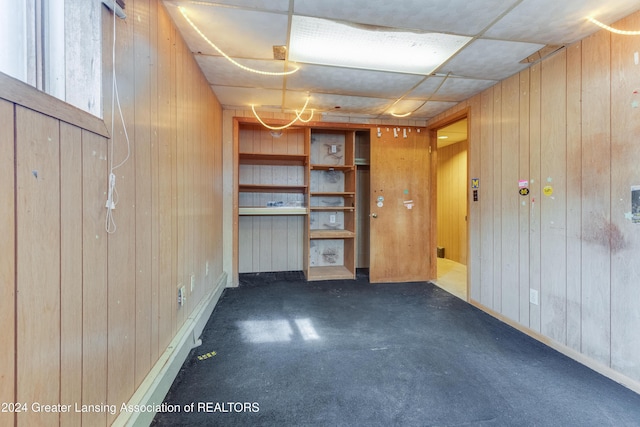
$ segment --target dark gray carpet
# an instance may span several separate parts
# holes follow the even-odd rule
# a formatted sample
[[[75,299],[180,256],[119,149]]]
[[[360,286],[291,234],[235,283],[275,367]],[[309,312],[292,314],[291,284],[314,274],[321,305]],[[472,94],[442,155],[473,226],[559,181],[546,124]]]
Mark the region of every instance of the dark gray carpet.
[[[625,426],[640,426],[640,396],[517,331],[429,283],[369,284],[366,275],[359,275],[357,281],[305,282],[299,272],[242,275],[240,288],[225,290],[202,336],[203,345],[192,351],[164,402],[183,408],[194,403],[194,413],[158,413],[152,425],[157,426]]]

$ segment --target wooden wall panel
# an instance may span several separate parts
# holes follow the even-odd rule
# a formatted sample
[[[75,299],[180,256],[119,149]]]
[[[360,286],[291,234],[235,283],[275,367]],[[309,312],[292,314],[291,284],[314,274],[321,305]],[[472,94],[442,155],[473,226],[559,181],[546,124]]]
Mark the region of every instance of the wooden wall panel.
[[[479,236],[481,254],[492,254],[494,243],[494,207],[492,198],[494,170],[493,159],[494,146],[493,137],[493,113],[494,105],[493,88],[481,93],[481,108],[479,116],[480,121],[483,125],[477,140],[480,145],[480,175],[472,178],[479,178],[480,230]],[[493,261],[486,260],[480,264],[480,281],[478,285],[480,289],[480,302],[489,307],[494,307],[494,276]],[[488,258],[493,260],[492,255]]]
[[[83,297],[82,278],[83,237],[82,226],[77,226],[83,222],[83,197],[82,177],[83,171],[82,132],[79,128],[65,123],[60,123],[60,179],[61,249],[61,292],[60,297],[61,321],[61,337],[60,402],[82,402],[82,365]],[[60,413],[60,423],[69,426],[80,426],[82,419],[80,412]]]
[[[640,226],[632,221],[631,186],[640,185],[640,173],[636,165],[639,152],[636,137],[640,131],[640,97],[636,92],[640,84],[636,56],[639,49],[637,38],[601,31],[565,49],[521,72],[518,93],[511,89],[510,78],[463,103],[470,107],[470,174],[480,176],[480,202],[471,203],[470,260],[478,260],[480,275],[471,270],[471,301],[511,320],[519,310],[517,325],[540,334],[543,341],[553,343],[568,353],[580,352],[579,359],[637,390],[640,386],[640,340],[635,332],[640,326],[640,316],[637,306],[637,284],[640,280],[640,271],[635,260],[640,244],[637,231]],[[521,199],[517,214],[519,223],[517,234],[510,230],[511,213],[504,186],[512,180],[517,169],[519,179],[529,179],[530,195]],[[507,245],[510,238],[518,238],[519,297],[515,302],[505,291],[510,282],[512,253]],[[506,138],[514,133],[511,124],[514,120],[518,129],[518,159],[510,158],[511,149]],[[637,29],[640,25],[640,12],[612,25],[624,29]],[[428,126],[455,116],[457,107],[429,121]],[[538,291],[538,304],[529,302],[530,290]],[[553,188],[553,194],[544,195],[543,189],[547,185]],[[497,239],[502,239],[502,251],[496,250]],[[474,211],[478,211],[478,224],[473,223]],[[501,111],[496,110],[497,99],[501,99]],[[502,158],[502,170],[497,163],[497,156]],[[494,295],[502,290],[502,300]],[[518,107],[519,115],[509,114]]]
[[[529,148],[529,178],[531,204],[530,209],[530,239],[529,257],[530,261],[529,270],[530,276],[529,281],[531,290],[538,291],[538,303],[541,286],[541,251],[540,210],[543,185],[541,181],[541,81],[540,64],[534,64],[530,69],[530,78],[529,97],[530,105]],[[529,308],[529,327],[535,331],[540,331],[540,305],[532,303]]]
[[[159,331],[159,321],[160,265],[160,169],[159,157],[160,147],[159,87],[159,70],[158,61],[159,57],[158,16],[158,1],[149,1],[149,66],[148,70],[149,88],[149,97],[151,101],[149,106],[150,132],[150,145],[151,213],[151,288],[150,311],[151,320],[150,331],[150,364],[158,359],[160,354]]]
[[[134,19],[123,20],[116,19],[116,54],[115,66],[122,119],[117,108],[113,118],[110,113],[105,113],[105,122],[113,131],[109,153],[109,163],[116,178],[117,201],[116,208],[113,212],[113,228],[108,237],[108,278],[107,282],[108,326],[108,356],[107,403],[119,405],[127,400],[134,390],[135,372],[135,324],[135,293],[130,290],[135,289],[136,267],[136,196],[135,121],[135,78],[119,78],[123,75],[135,77],[135,60],[133,49],[133,31]],[[105,93],[110,86],[111,74],[107,73],[105,81]],[[107,413],[107,423],[111,425],[117,414]],[[107,20],[113,19],[113,15],[106,14]],[[104,101],[109,105],[111,100],[108,98]]]
[[[471,180],[480,176],[481,165],[480,160],[481,146],[480,135],[480,131],[482,123],[480,119],[481,97],[477,96],[462,104],[468,104],[469,115],[467,116],[468,124],[468,141],[469,145],[468,156],[467,196],[468,212],[468,252],[467,256],[468,260],[467,267],[467,294],[469,300],[480,301],[481,297],[481,260],[480,256],[481,240],[477,237],[480,235],[481,213],[479,201],[473,201],[473,191],[470,187]],[[479,286],[470,287],[470,283],[475,283]]]
[[[611,224],[609,228],[609,236],[611,248],[611,365],[615,370],[623,372],[633,378],[640,378],[640,336],[637,332],[640,321],[640,311],[638,307],[638,287],[640,272],[636,256],[640,253],[640,224],[632,222],[630,213],[631,209],[631,186],[640,186],[640,169],[637,164],[640,157],[640,146],[637,139],[640,134],[640,111],[635,102],[640,102],[640,95],[634,93],[640,86],[640,74],[634,60],[634,54],[640,50],[638,37],[612,35],[611,42],[612,73],[611,96]],[[640,13],[620,22],[616,27],[629,30],[640,28]]]
[[[3,344],[0,349],[0,402],[15,402],[15,282],[15,189],[14,174],[15,170],[14,133],[14,105],[0,99],[0,179],[4,189],[0,193],[0,233],[3,237],[0,241],[0,301],[0,325],[4,325],[0,331],[0,340]],[[12,425],[15,414],[0,412],[0,425]]]
[[[611,99],[610,92],[610,33],[601,31],[586,39],[582,43],[582,189],[582,351],[588,356],[605,364],[610,364],[610,298],[611,294],[610,281],[610,233],[611,229],[610,204],[611,143],[610,138],[611,127],[610,120]]]
[[[153,216],[152,211],[152,188],[153,178],[152,171],[151,112],[152,98],[150,92],[152,81],[150,77],[150,67],[137,67],[135,71],[135,124],[133,129],[135,174],[135,227],[136,231],[135,250],[135,347],[134,386],[138,387],[151,367],[152,349],[151,341],[152,309]],[[136,0],[133,6],[133,14],[137,18],[133,23],[133,44],[135,63],[150,62],[151,49],[149,44],[151,15],[149,9],[149,0]]]
[[[108,177],[107,140],[88,132],[82,131],[83,183],[83,218],[82,222],[83,238],[83,256],[82,260],[83,282],[83,308],[82,405],[93,405],[107,403],[108,311],[106,301],[108,301],[107,282],[108,270],[107,255],[107,237],[105,229],[105,207]],[[106,426],[106,413],[87,412],[82,414],[83,425]]]
[[[190,195],[184,190],[192,185],[191,180],[195,164],[188,168],[186,164],[191,162],[191,149],[192,142],[188,134],[190,117],[186,114],[187,90],[188,85],[185,81],[186,74],[183,59],[184,47],[176,40],[176,61],[172,65],[175,69],[176,92],[175,107],[176,121],[175,152],[175,234],[176,240],[184,243],[176,252],[175,267],[175,277],[176,288],[184,287],[187,294],[186,304],[190,304],[190,258],[194,255],[192,245],[190,229],[191,220],[190,213],[192,209]],[[183,323],[186,307],[177,305],[177,323]]]
[[[167,82],[172,82],[170,53],[171,49],[171,29],[167,13],[158,13],[158,119],[157,126],[159,150],[158,166],[159,170],[158,180],[159,184],[159,228],[158,232],[159,252],[158,303],[158,341],[160,349],[165,349],[172,337],[174,311],[173,313],[173,300],[177,295],[177,284],[173,282],[172,271],[172,248],[174,244],[172,233],[172,226],[174,218],[172,216],[172,175],[175,164],[172,160],[171,101],[170,85],[162,83]],[[162,126],[163,123],[170,126]]]
[[[29,86],[2,80],[34,105],[46,97],[48,114],[0,99],[0,179],[11,191],[2,192],[0,231],[2,238],[0,319],[3,326],[0,360],[0,399],[6,402],[17,401],[72,405],[101,405],[95,410],[58,414],[30,412],[17,416],[0,414],[1,425],[79,425],[106,426],[116,419],[121,404],[128,401],[196,306],[212,292],[222,274],[222,217],[217,213],[222,202],[221,107],[172,24],[164,7],[156,1],[136,0],[130,3],[135,19],[117,20],[116,68],[120,101],[130,143],[129,150],[118,111],[111,117],[111,49],[104,49],[105,122],[98,127],[109,130],[114,119],[113,141],[95,132],[95,122],[57,100],[52,100]],[[108,235],[105,218],[111,141],[116,174],[118,201],[114,214],[116,229]],[[190,280],[191,273],[197,278],[193,296],[179,314],[176,304],[176,280]],[[104,40],[112,40],[112,14],[103,8]],[[59,105],[64,120],[54,118]]]
[[[541,330],[544,334],[561,343],[566,342],[566,191],[566,53],[563,49],[541,64],[541,178],[544,192],[540,197],[541,215],[541,290],[540,294]],[[551,195],[544,194],[545,187],[553,189]]]
[[[502,271],[501,276],[501,299],[502,313],[509,318],[518,321],[520,316],[520,288],[518,283],[519,275],[519,243],[515,236],[519,236],[519,203],[522,197],[518,193],[519,170],[516,166],[519,162],[519,136],[520,76],[515,74],[514,76],[502,82],[502,103],[501,114],[502,118],[501,145],[502,149],[501,162],[501,209],[500,216],[502,217],[500,242]]]
[[[567,263],[566,268],[567,283],[566,298],[567,335],[566,343],[570,348],[579,351],[581,347],[581,258],[582,242],[581,238],[582,200],[582,149],[581,145],[582,109],[581,87],[582,83],[582,70],[581,66],[582,56],[581,43],[568,47],[567,52],[567,110],[566,117],[567,127],[566,190],[567,216],[566,225],[567,229],[566,256]]]
[[[60,398],[60,376],[55,374],[60,372],[60,147],[58,121],[22,107],[16,107],[16,193],[17,237],[16,261],[17,277],[16,290],[17,294],[16,313],[17,329],[16,340],[17,381],[16,402],[58,402]],[[18,426],[45,425],[51,422],[49,414],[29,411],[17,415]]]
[[[519,264],[518,269],[519,275],[518,279],[519,285],[519,323],[529,327],[530,304],[529,299],[530,280],[529,273],[530,233],[531,195],[520,197],[519,210],[519,225],[518,238]],[[519,127],[518,142],[519,140],[518,155],[519,179],[528,181],[528,187],[530,187],[530,167],[529,163],[530,143],[530,70],[526,69],[519,74],[520,79],[519,96],[519,115],[518,119]]]
[[[501,311],[502,303],[502,223],[503,219],[501,214],[502,208],[502,200],[501,196],[502,182],[502,122],[501,118],[502,110],[502,85],[499,84],[493,87],[493,114],[492,121],[494,122],[492,139],[493,151],[492,156],[493,160],[492,171],[492,187],[487,188],[493,195],[493,217],[490,219],[493,223],[493,242],[493,264],[492,283],[493,287],[492,292],[493,297],[492,306],[496,311]]]

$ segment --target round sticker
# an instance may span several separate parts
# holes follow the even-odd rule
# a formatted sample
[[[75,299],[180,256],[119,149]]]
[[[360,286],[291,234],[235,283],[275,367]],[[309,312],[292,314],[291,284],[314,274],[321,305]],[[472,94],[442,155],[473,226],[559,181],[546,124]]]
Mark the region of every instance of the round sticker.
[[[379,208],[383,207],[383,202],[379,201],[378,203],[377,201],[377,205]]]
[[[544,195],[549,196],[553,194],[553,187],[549,186],[545,186],[543,189],[543,191]]]
[[[519,194],[523,196],[525,196],[529,194],[529,189],[525,187],[524,188],[520,188],[519,190]]]

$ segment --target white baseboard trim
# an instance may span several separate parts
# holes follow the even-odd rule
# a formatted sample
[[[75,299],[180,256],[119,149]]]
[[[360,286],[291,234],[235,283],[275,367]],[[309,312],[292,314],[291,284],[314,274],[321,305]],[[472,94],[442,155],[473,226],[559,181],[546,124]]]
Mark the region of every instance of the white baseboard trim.
[[[126,406],[133,406],[137,405],[149,409],[162,403],[172,384],[191,350],[201,344],[199,338],[219,299],[227,283],[227,275],[224,271],[218,279],[214,290],[200,303],[189,317],[128,402]],[[112,425],[130,427],[149,426],[157,411],[146,411],[121,412]]]
[[[570,358],[612,380],[639,394],[640,394],[640,382],[626,376],[612,368],[594,360],[572,348],[557,342],[543,335],[536,331],[522,325],[489,308],[474,300],[469,300],[470,304],[527,335],[548,346]]]

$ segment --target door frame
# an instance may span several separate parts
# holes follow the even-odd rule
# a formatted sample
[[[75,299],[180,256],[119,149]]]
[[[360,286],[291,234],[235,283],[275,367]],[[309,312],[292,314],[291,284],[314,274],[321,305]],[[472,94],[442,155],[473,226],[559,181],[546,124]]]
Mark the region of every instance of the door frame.
[[[467,118],[467,139],[468,143],[466,172],[468,181],[470,174],[469,168],[471,153],[471,138],[470,134],[471,122],[471,110],[469,106],[463,109],[445,116],[427,125],[427,131],[429,135],[429,144],[433,151],[431,157],[431,177],[434,191],[431,192],[431,240],[430,244],[433,249],[431,263],[432,270],[430,274],[433,278],[433,280],[437,280],[437,252],[435,249],[437,245],[437,167],[438,161],[437,154],[437,134],[438,130],[463,119]],[[467,262],[466,285],[466,293],[467,301],[470,300],[471,283],[470,282],[470,266],[472,257],[470,241],[470,229],[469,225],[471,221],[470,213],[469,187],[467,187],[467,193],[466,214],[467,218],[466,225],[466,242]]]

